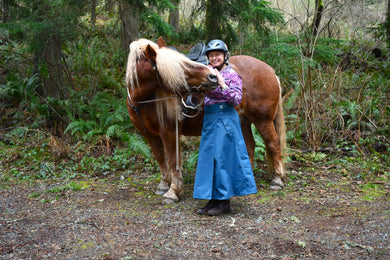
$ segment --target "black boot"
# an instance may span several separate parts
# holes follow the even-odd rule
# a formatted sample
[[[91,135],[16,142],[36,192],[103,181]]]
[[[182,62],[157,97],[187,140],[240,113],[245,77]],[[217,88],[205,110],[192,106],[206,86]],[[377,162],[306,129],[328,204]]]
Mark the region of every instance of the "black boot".
[[[230,205],[230,199],[226,200],[218,200],[216,205],[207,211],[207,215],[211,216],[215,216],[232,213],[232,209]]]
[[[205,215],[209,209],[213,208],[218,202],[217,200],[212,200],[214,199],[211,200],[203,207],[196,212],[200,215]]]

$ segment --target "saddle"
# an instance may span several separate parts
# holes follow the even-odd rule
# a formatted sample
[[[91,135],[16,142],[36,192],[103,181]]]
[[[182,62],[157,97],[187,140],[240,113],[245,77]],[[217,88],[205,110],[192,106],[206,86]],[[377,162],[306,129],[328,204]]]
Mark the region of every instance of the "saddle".
[[[205,52],[206,47],[205,43],[196,43],[190,50],[186,56],[193,61],[201,63],[205,65],[208,65],[208,59]],[[182,106],[183,113],[187,116],[191,117],[197,114],[201,108],[202,107],[196,108],[195,108],[199,103],[199,101],[196,95],[188,95],[184,102],[185,102],[186,106]]]
[[[204,65],[208,65],[208,60],[205,51],[206,47],[205,43],[197,43],[191,48],[189,52],[186,56],[193,61],[195,61],[204,64]]]

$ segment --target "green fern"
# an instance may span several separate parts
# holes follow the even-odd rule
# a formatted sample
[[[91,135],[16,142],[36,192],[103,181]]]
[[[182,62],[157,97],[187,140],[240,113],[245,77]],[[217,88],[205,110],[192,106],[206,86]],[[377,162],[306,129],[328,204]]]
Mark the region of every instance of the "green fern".
[[[142,137],[136,134],[132,134],[134,135],[128,135],[128,144],[131,154],[141,154],[143,157],[147,159],[151,159],[152,155],[151,154],[150,148],[146,143]]]
[[[286,103],[286,109],[292,109],[294,106],[295,102],[299,96],[299,95],[301,91],[301,84],[300,86],[299,82],[294,82],[294,89],[292,93],[288,99]]]
[[[126,141],[126,133],[129,132],[132,125],[128,117],[127,111],[123,101],[117,98],[112,93],[108,92],[100,92],[94,96],[88,106],[83,107],[84,112],[82,114],[83,118],[76,119],[71,116],[72,121],[66,129],[65,132],[71,131],[71,135],[79,134],[86,140],[90,140],[97,136],[103,135],[110,138],[119,139]]]
[[[252,127],[253,136],[255,141],[256,146],[255,147],[255,152],[254,159],[257,160],[264,161],[264,156],[266,151],[265,146],[265,145],[261,136],[257,130],[254,125],[250,126]]]

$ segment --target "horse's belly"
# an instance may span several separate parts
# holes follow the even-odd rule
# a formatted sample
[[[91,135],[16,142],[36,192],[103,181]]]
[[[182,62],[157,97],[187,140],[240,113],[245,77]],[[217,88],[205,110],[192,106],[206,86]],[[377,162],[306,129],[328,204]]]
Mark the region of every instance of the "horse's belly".
[[[199,116],[195,118],[188,118],[184,119],[182,130],[182,135],[189,136],[200,136],[201,134],[203,123],[203,116]]]

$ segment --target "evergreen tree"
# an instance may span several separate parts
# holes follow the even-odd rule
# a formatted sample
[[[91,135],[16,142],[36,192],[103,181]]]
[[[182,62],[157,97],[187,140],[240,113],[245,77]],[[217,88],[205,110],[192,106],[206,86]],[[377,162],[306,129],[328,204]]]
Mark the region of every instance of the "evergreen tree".
[[[29,49],[34,57],[33,59],[35,68],[35,72],[39,77],[41,81],[39,92],[42,96],[47,97],[60,98],[65,96],[62,62],[61,61],[61,49],[64,42],[71,39],[77,35],[78,19],[81,15],[86,2],[85,0],[67,0],[63,1],[53,0],[15,0],[12,6],[10,6],[10,15],[7,27],[10,33],[10,38],[23,41],[27,43]]]
[[[384,26],[388,48],[390,48],[390,0],[388,0],[386,16],[386,20],[384,24]]]
[[[207,0],[206,21],[206,41],[217,38],[222,39],[232,44],[236,43],[238,39],[238,32],[240,34],[252,31],[259,35],[264,36],[269,32],[268,26],[271,24],[275,24],[283,21],[282,15],[270,6],[269,2],[262,0],[231,0],[227,1],[223,0]],[[234,24],[239,24],[237,29],[233,27]]]

